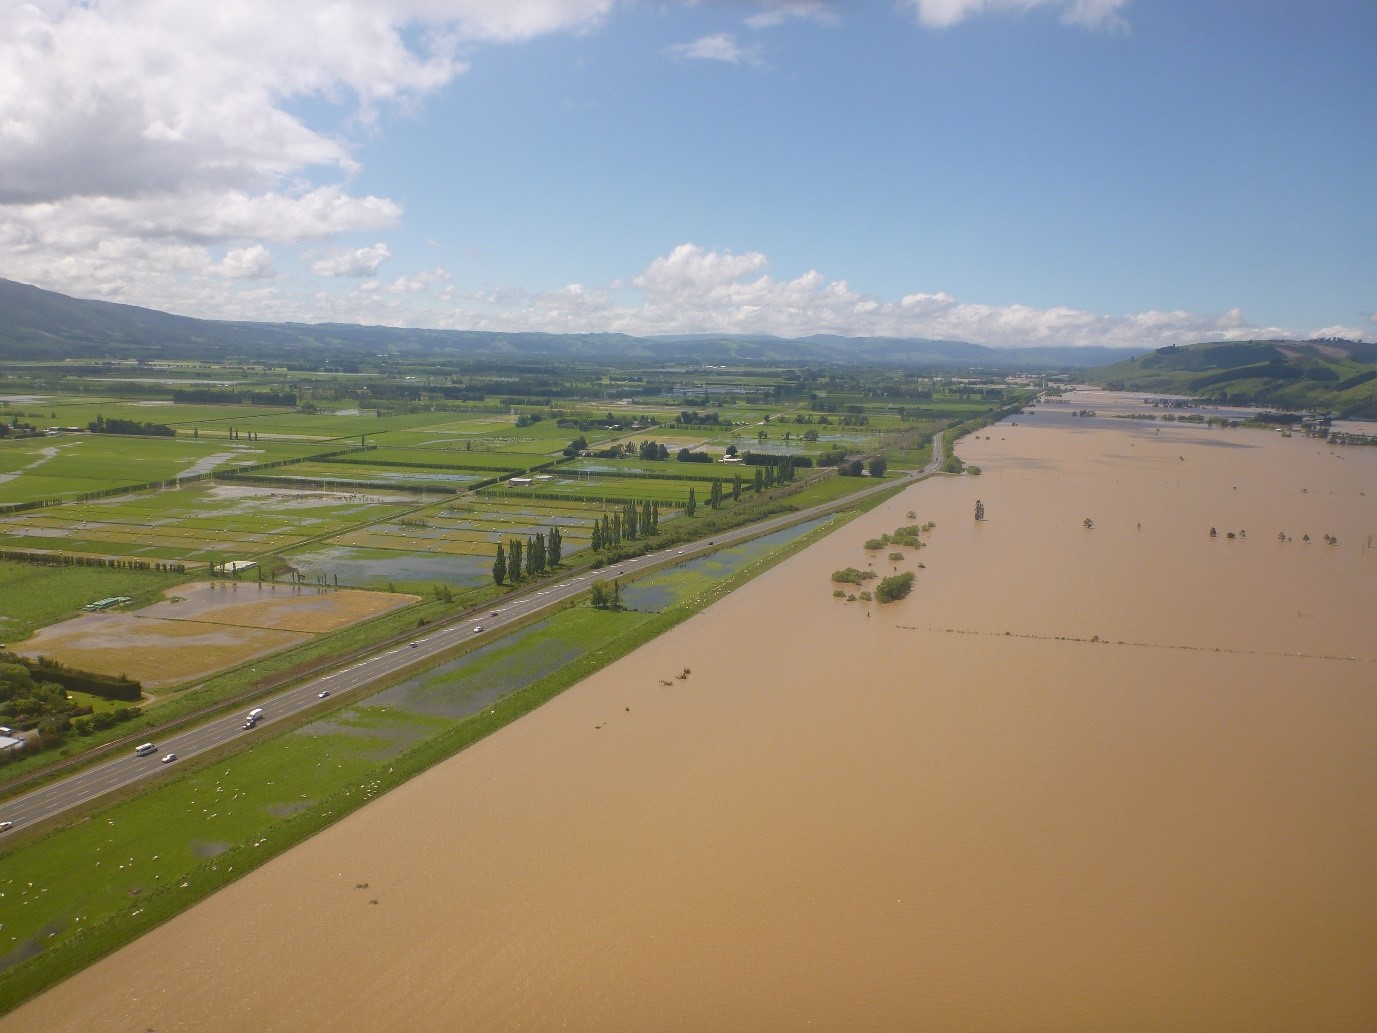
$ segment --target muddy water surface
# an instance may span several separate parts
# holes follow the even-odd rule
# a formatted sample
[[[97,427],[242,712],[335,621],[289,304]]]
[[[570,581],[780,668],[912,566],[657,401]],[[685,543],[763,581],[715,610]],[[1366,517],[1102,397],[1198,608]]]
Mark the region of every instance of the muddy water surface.
[[[989,430],[960,449],[984,474],[920,484],[522,720],[380,800],[0,1022],[0,1030],[935,1029],[950,1030],[1360,1030],[1377,1026],[1377,652],[1377,548],[1377,449],[1335,449],[1301,438],[1189,426],[1056,426],[1039,416]],[[828,573],[841,566],[917,568],[915,594],[886,607],[833,600]],[[929,544],[898,565],[859,548],[865,538],[905,522],[936,520]]]

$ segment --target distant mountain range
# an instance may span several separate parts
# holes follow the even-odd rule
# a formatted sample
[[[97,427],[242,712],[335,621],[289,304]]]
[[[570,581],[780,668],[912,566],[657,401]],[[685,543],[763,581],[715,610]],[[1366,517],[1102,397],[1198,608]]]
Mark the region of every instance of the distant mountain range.
[[[1158,349],[1084,373],[1087,380],[1112,388],[1157,393],[1205,396],[1227,402],[1302,409],[1316,408],[1355,418],[1377,419],[1377,344],[1332,339],[1305,341],[1275,340],[1202,344]]]
[[[310,361],[333,355],[393,355],[398,357],[611,359],[672,363],[860,363],[915,367],[1052,370],[1089,368],[1120,359],[1125,350],[1097,347],[1049,347],[997,349],[959,341],[824,335],[788,339],[765,335],[682,335],[639,337],[622,334],[558,334],[398,328],[335,323],[315,324],[203,320],[127,305],[79,299],[0,278],[0,359],[186,359],[199,358]]]
[[[997,349],[961,341],[825,335],[788,339],[765,335],[672,335],[641,337],[622,334],[558,334],[398,328],[335,323],[315,324],[201,320],[133,306],[79,299],[0,278],[0,360],[196,359],[270,361],[297,366],[383,355],[403,360],[601,360],[673,364],[866,364],[943,370],[1072,370],[1085,380],[1116,388],[1161,393],[1201,395],[1234,402],[1330,410],[1343,415],[1377,419],[1377,345],[1337,340],[1301,341],[1274,340],[1202,344],[1142,351],[1100,347],[1040,347]]]

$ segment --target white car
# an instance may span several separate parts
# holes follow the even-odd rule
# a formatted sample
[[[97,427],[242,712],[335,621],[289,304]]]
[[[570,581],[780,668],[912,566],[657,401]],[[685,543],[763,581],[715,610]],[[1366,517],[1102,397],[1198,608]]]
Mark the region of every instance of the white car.
[[[472,628],[472,633],[477,634],[483,631],[483,626],[476,626]]]
[[[331,694],[330,690],[323,690],[317,694],[319,699],[324,699],[330,696]]]
[[[177,754],[173,753],[169,753],[161,758],[161,763],[167,764],[174,762],[178,759]]]
[[[9,831],[13,826],[13,821],[4,821],[0,823],[0,832]]]

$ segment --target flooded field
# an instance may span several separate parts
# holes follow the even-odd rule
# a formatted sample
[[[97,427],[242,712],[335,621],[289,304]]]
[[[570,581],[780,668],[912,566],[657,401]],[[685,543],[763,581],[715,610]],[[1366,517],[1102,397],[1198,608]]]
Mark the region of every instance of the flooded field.
[[[132,677],[151,689],[165,687],[306,641],[314,634],[334,630],[415,602],[415,596],[347,590],[331,590],[231,581],[213,581],[179,585],[171,598],[139,610],[85,614],[42,629],[13,650],[22,656],[50,656],[77,668]]]
[[[1172,423],[1073,419],[1046,410],[959,444],[983,475],[929,480],[862,517],[525,718],[428,772],[4,1019],[0,1030],[463,1030],[522,1029],[1359,1030],[1377,1026],[1377,635],[1377,548],[1377,449],[1337,449],[1300,436]],[[884,607],[833,599],[833,569],[915,570],[914,594]],[[870,536],[931,519],[930,544],[897,564],[860,546]]]

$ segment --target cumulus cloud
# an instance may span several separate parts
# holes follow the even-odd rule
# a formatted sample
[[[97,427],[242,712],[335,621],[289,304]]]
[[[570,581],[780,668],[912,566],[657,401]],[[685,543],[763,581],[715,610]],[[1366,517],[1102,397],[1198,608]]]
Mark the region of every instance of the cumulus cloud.
[[[218,271],[222,276],[233,279],[271,279],[277,275],[271,252],[261,244],[246,247],[230,249],[218,266]]]
[[[386,244],[380,242],[369,247],[353,249],[335,249],[311,264],[311,272],[318,276],[331,277],[370,277],[376,275],[378,269],[384,261],[390,257],[390,251]]]
[[[415,294],[429,291],[433,288],[447,282],[450,278],[450,274],[442,268],[437,268],[432,270],[423,271],[417,274],[400,276],[390,283],[386,285],[384,289],[393,294]]]
[[[994,346],[1095,345],[1146,347],[1180,342],[1297,335],[1290,329],[1252,325],[1237,308],[1211,316],[1182,311],[1150,311],[1121,315],[1096,314],[1068,307],[997,306],[960,300],[945,292],[914,292],[893,302],[856,290],[844,280],[829,280],[814,269],[786,280],[770,275],[768,258],[758,252],[736,253],[686,243],[651,261],[644,270],[624,283],[639,299],[634,303],[615,300],[614,291],[578,284],[537,295],[468,295],[465,301],[493,304],[450,311],[443,324],[480,329],[532,329],[559,332],[618,331],[633,334],[702,333],[749,333],[796,337],[820,333],[854,336],[916,337],[965,340]]]
[[[745,64],[758,66],[761,62],[761,52],[759,46],[739,44],[734,35],[729,33],[719,33],[706,36],[689,43],[674,45],[668,49],[673,56],[682,59],[716,61],[738,65]]]
[[[1342,325],[1332,325],[1310,331],[1306,336],[1313,339],[1326,338],[1342,338],[1348,340],[1359,340],[1363,338],[1364,332],[1362,328]]]
[[[177,0],[0,0],[0,274],[75,293],[133,297],[154,305],[211,297],[188,287],[185,277],[206,277],[205,283],[267,275],[273,264],[265,243],[308,241],[393,226],[402,207],[390,198],[353,195],[346,185],[357,170],[349,142],[337,132],[310,125],[299,113],[306,101],[333,107],[354,127],[375,121],[383,107],[409,105],[448,83],[467,68],[460,51],[476,41],[516,42],[550,32],[591,27],[614,6],[617,0],[292,0],[227,0],[190,4]],[[218,245],[231,248],[219,263],[207,248]]]
[[[1057,8],[1064,23],[1095,29],[1123,30],[1128,24],[1119,12],[1130,0],[900,0],[900,6],[909,10],[926,26],[940,28],[952,26],[974,15],[1001,11],[1022,12],[1042,7]]]

